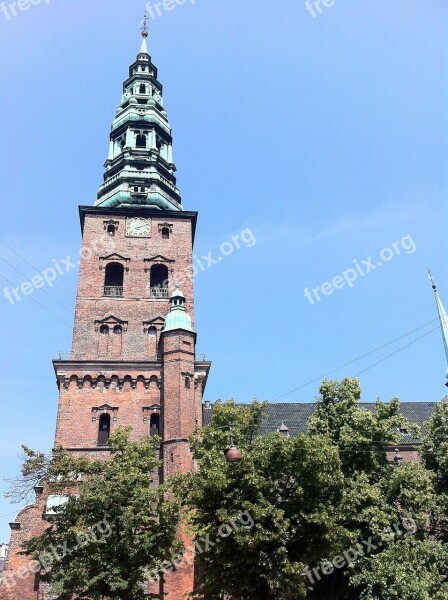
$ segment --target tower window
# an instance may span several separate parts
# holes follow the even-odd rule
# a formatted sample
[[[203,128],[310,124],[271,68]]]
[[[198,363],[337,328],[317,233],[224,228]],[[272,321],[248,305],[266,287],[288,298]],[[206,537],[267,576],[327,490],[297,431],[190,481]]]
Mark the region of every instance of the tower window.
[[[100,333],[103,335],[108,335],[109,331],[109,327],[106,325],[102,325],[100,329]]]
[[[156,327],[153,327],[153,326],[149,328],[148,333],[151,336],[155,336],[157,335],[157,331]]]
[[[122,326],[120,325],[116,325],[113,331],[115,335],[121,335],[122,333]]]
[[[105,296],[117,297],[121,297],[123,294],[124,266],[118,263],[109,263],[106,267],[105,273],[104,292]]]
[[[109,441],[110,433],[111,418],[109,414],[101,414],[99,421],[98,442],[98,446],[107,446]]]
[[[160,418],[159,414],[155,413],[151,415],[150,424],[150,435],[151,437],[155,436],[159,436],[160,428]]]
[[[170,237],[170,231],[168,227],[163,227],[161,231],[161,237],[164,239],[169,239]]]
[[[139,148],[145,148],[147,147],[147,143],[146,136],[141,134],[138,134],[136,140],[136,147]]]
[[[116,229],[115,225],[111,224],[107,226],[107,233],[112,236],[114,236],[116,231]]]
[[[146,86],[143,84],[141,84],[139,89],[139,93],[141,94],[145,94],[146,92]]]
[[[164,265],[154,265],[151,269],[150,279],[151,297],[156,298],[168,298],[168,268]]]

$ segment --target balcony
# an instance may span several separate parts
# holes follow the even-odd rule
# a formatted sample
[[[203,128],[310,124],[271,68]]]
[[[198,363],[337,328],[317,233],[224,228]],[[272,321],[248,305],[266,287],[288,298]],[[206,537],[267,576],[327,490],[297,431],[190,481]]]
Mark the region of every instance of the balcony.
[[[150,288],[150,297],[154,299],[167,299],[169,296],[168,292],[168,288],[158,287],[159,286]]]
[[[122,297],[123,295],[123,286],[104,286],[104,296],[113,297]]]

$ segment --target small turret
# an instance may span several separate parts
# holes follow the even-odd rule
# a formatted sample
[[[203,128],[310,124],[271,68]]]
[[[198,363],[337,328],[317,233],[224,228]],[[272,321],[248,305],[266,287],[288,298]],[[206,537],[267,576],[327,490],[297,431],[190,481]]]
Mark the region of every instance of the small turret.
[[[178,284],[170,298],[171,308],[165,319],[165,325],[162,333],[180,329],[192,332],[194,332],[192,325],[191,317],[188,315],[185,304],[186,302],[186,298],[180,290]]]

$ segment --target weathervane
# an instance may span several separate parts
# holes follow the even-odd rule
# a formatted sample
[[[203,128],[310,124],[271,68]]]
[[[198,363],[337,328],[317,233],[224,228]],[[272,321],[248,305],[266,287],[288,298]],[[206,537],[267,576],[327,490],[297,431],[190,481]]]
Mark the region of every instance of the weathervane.
[[[141,28],[143,38],[147,38],[148,36],[148,31],[147,24],[148,16],[146,11],[145,9],[144,17]]]

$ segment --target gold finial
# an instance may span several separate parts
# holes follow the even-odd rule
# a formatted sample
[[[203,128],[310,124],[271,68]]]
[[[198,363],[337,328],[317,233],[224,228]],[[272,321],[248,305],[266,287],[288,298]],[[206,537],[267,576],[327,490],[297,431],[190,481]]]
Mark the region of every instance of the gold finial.
[[[437,291],[437,287],[436,286],[431,272],[429,268],[428,270],[428,275],[432,285],[432,289],[435,291]]]
[[[148,31],[147,24],[148,16],[146,11],[145,9],[144,17],[141,28],[142,34],[141,34],[143,38],[147,38],[148,36]]]

